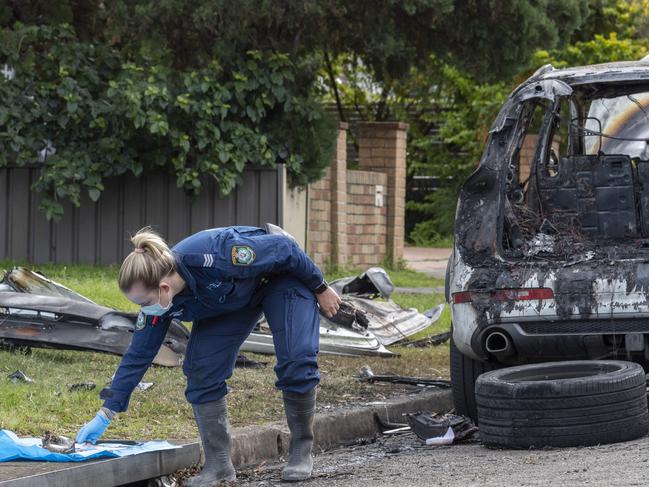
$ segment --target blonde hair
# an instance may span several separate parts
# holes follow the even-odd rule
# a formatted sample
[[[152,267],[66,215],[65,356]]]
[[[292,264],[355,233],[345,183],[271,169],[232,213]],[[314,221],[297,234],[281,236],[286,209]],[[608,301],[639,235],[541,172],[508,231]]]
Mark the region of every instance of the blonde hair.
[[[135,248],[124,260],[119,271],[118,281],[120,289],[124,292],[128,292],[134,283],[140,282],[148,289],[154,289],[158,288],[160,280],[176,269],[174,259],[169,247],[162,237],[149,227],[144,227],[130,238]]]

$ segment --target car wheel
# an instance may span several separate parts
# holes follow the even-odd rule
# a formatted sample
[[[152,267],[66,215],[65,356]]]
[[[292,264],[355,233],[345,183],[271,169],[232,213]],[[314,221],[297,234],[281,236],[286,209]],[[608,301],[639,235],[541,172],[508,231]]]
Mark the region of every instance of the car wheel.
[[[487,446],[505,448],[526,448],[584,446],[632,440],[646,434],[649,430],[645,373],[642,367],[635,363],[619,361],[568,361],[517,366],[486,373],[478,378],[475,389],[481,440]]]
[[[496,369],[497,365],[472,359],[461,353],[457,348],[451,338],[450,351],[450,371],[453,397],[456,413],[462,415],[467,416],[477,422],[477,412],[475,394],[474,389],[477,378],[484,373]]]

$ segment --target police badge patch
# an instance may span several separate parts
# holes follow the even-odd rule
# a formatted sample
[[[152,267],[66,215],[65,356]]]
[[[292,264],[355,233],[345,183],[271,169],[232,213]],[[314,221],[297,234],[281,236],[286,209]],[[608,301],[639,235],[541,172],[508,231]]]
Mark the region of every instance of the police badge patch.
[[[231,257],[232,255],[232,263],[235,265],[250,265],[254,260],[256,256],[252,248],[248,246],[236,246],[236,245],[232,247]]]
[[[146,325],[146,317],[142,311],[138,315],[136,322],[136,330],[142,330]]]

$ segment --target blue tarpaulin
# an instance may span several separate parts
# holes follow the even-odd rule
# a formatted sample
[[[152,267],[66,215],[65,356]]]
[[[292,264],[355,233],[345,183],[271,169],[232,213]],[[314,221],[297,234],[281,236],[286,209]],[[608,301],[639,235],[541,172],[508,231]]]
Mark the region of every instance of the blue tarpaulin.
[[[112,458],[136,454],[151,451],[180,448],[165,441],[151,441],[134,444],[123,444],[115,443],[94,445],[88,444],[75,444],[75,453],[64,454],[51,452],[41,447],[43,441],[39,438],[19,438],[12,432],[8,430],[0,430],[0,462],[23,460],[58,462],[78,462],[100,458]]]

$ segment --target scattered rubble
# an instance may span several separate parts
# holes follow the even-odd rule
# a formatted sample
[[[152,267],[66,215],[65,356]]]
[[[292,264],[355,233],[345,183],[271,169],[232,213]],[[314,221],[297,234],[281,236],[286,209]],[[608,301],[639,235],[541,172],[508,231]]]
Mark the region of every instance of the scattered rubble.
[[[528,242],[528,246],[526,251],[526,255],[530,256],[537,255],[540,253],[552,253],[554,249],[555,242],[555,238],[554,236],[542,233],[538,233],[533,239]]]
[[[43,436],[42,441],[42,447],[50,452],[66,454],[75,452],[75,442],[71,439],[63,436],[59,436],[55,435],[48,431],[46,431]]]
[[[366,365],[361,368],[360,377],[361,379],[370,383],[379,382],[385,382],[397,384],[403,384],[412,385],[420,387],[426,387],[451,388],[451,381],[444,379],[435,379],[411,377],[395,375],[376,375],[368,365]]]
[[[428,336],[424,338],[412,341],[406,341],[402,343],[402,345],[411,348],[423,348],[431,346],[438,346],[445,343],[449,341],[453,333],[449,330],[438,334]]]
[[[136,389],[143,392],[148,390],[154,386],[154,383],[152,382],[140,382],[136,387]]]
[[[253,360],[242,354],[238,354],[236,359],[235,366],[239,368],[259,369],[267,367],[268,362],[264,362]]]
[[[153,479],[149,479],[145,487],[178,487],[179,485],[177,481],[170,474],[169,476],[164,476]]]
[[[33,383],[33,379],[32,379],[25,374],[20,370],[18,370],[14,372],[14,373],[7,376],[11,381],[11,382],[15,384],[19,382],[29,383]]]
[[[70,393],[71,392],[83,390],[88,391],[93,390],[96,388],[96,384],[94,382],[90,381],[85,381],[87,382],[82,382],[68,385],[68,389]]]
[[[409,426],[416,435],[428,445],[437,445],[457,443],[473,439],[478,431],[478,427],[473,422],[470,418],[453,414],[447,414],[441,415],[429,412],[419,412],[404,415]]]

